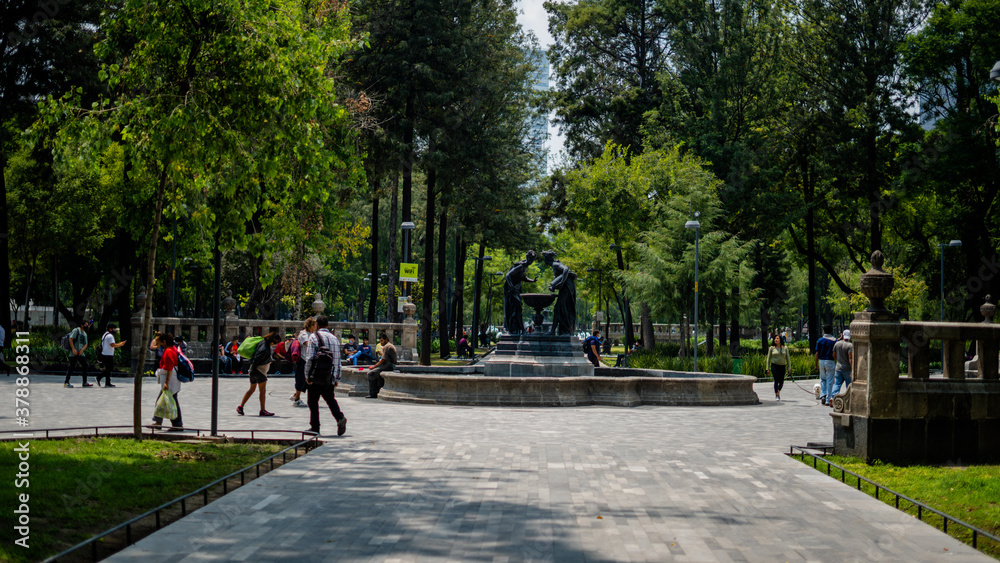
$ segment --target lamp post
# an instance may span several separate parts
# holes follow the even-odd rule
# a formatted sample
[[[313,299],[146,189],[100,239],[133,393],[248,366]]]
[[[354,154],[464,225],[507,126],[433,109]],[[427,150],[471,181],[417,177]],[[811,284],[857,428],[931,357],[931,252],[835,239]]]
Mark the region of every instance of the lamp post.
[[[408,221],[402,223],[400,228],[401,228],[403,236],[404,263],[410,263],[410,234],[413,229],[415,229],[415,223]],[[408,298],[408,286],[409,282],[403,282],[403,296]]]
[[[486,323],[488,326],[492,325],[492,293],[496,278],[505,275],[501,272],[487,273],[490,278],[488,292],[487,306],[486,319]]]
[[[473,356],[478,343],[478,327],[480,314],[479,303],[481,278],[483,274],[484,262],[493,260],[491,255],[484,255],[480,257],[471,258],[477,262],[474,281],[474,296],[472,328],[473,335],[471,346]]]
[[[699,260],[700,222],[696,219],[700,216],[700,212],[694,212],[695,219],[687,221],[684,228],[695,229],[696,237],[695,260],[694,298],[694,352],[693,356],[694,366],[693,372],[698,372],[698,362],[697,358],[698,350],[698,286]]]
[[[385,320],[389,321],[388,320],[390,313],[390,309],[392,294],[387,285],[387,295]],[[379,277],[382,283],[388,284],[389,279],[389,275],[386,273],[382,273]]]
[[[364,284],[371,281],[370,277],[371,275],[369,272],[359,283],[359,295],[357,311],[356,322],[360,322],[365,314],[363,309],[364,305],[363,301],[364,297]]]
[[[940,286],[941,290],[940,298],[941,296],[940,307],[940,320],[944,322],[944,305],[945,301],[944,286],[944,249],[947,247],[962,247],[962,240],[952,240],[948,243],[942,243],[939,245],[941,249],[941,271]],[[998,66],[1000,66],[1000,62],[998,62]]]

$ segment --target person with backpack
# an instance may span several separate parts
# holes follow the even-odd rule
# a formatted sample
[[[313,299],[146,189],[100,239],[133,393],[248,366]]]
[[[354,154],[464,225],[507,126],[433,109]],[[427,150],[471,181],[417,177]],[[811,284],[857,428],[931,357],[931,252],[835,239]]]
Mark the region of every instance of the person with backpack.
[[[274,413],[265,410],[267,373],[272,360],[272,346],[282,340],[277,333],[272,331],[265,336],[257,345],[251,358],[250,367],[248,371],[250,380],[250,388],[245,394],[241,403],[236,410],[238,415],[244,415],[244,406],[255,391],[259,388],[259,395],[260,407],[259,416],[274,416]]]
[[[70,383],[70,379],[75,367],[79,366],[82,373],[82,387],[92,387],[92,384],[87,383],[88,369],[84,353],[88,345],[88,338],[86,330],[90,327],[90,321],[85,320],[77,327],[72,330],[67,336],[68,345],[70,353],[69,366],[65,377],[64,388],[70,388],[74,387]]]
[[[169,333],[162,333],[157,335],[156,342],[162,353],[156,374],[157,382],[161,386],[160,396],[164,390],[168,390],[173,394],[177,407],[177,417],[171,420],[171,426],[170,431],[183,431],[181,408],[179,404],[178,395],[181,388],[181,383],[177,376],[177,370],[179,349],[175,346],[173,334]],[[154,415],[152,419],[154,426],[158,427],[162,426],[162,418]],[[157,402],[160,400],[158,395]]]
[[[113,388],[117,387],[111,383],[110,379],[113,369],[115,349],[119,348],[125,345],[126,341],[118,342],[115,341],[115,334],[118,330],[117,325],[113,323],[109,323],[103,336],[101,342],[101,354],[100,358],[103,370],[97,377],[97,384],[99,387],[102,376],[105,380],[104,388]]]
[[[596,367],[601,367],[601,357],[600,352],[601,342],[600,340],[601,330],[595,329],[590,337],[586,338],[584,342],[584,347],[587,359]]]
[[[291,347],[290,356],[294,366],[294,386],[295,392],[291,395],[290,399],[295,407],[303,407],[308,406],[301,399],[301,393],[306,392],[308,387],[306,382],[305,371],[305,361],[304,357],[309,347],[310,341],[310,337],[317,329],[315,318],[310,317],[304,320],[303,328],[298,334]]]
[[[307,385],[307,401],[310,411],[310,431],[318,434],[320,430],[319,411],[319,400],[322,396],[337,421],[338,437],[346,432],[346,418],[341,411],[334,395],[334,390],[341,377],[341,361],[340,344],[336,337],[328,329],[328,318],[321,315],[316,317],[317,331],[310,335],[308,348],[303,355],[305,362],[304,368]]]

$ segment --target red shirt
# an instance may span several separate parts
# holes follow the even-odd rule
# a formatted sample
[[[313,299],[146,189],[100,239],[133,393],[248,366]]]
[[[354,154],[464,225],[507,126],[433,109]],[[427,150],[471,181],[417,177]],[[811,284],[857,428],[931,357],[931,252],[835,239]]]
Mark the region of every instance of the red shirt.
[[[177,366],[179,360],[177,348],[173,346],[166,348],[161,359],[159,368],[169,372]]]

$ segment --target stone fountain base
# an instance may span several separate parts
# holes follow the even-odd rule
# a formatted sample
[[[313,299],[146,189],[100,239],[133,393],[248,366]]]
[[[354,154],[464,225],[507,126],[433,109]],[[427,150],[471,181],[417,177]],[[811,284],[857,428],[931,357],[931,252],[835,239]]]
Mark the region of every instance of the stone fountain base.
[[[501,336],[495,352],[483,362],[484,374],[489,377],[581,377],[594,375],[594,367],[583,354],[582,341],[573,335],[555,336],[544,334],[533,333],[527,334]]]

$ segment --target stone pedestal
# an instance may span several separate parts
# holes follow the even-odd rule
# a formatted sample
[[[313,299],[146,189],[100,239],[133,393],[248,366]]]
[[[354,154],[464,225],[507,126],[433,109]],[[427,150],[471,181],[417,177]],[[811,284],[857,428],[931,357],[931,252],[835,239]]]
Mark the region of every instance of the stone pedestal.
[[[594,367],[583,354],[582,342],[579,338],[569,335],[556,336],[545,334],[533,333],[531,334],[509,335],[501,336],[495,352],[483,362],[485,376],[502,377],[570,377],[593,376]]]
[[[403,322],[404,326],[401,338],[401,350],[399,350],[399,359],[405,361],[414,361],[418,358],[417,345],[417,322],[414,316],[417,307],[412,303],[406,302],[403,307],[405,318]]]

